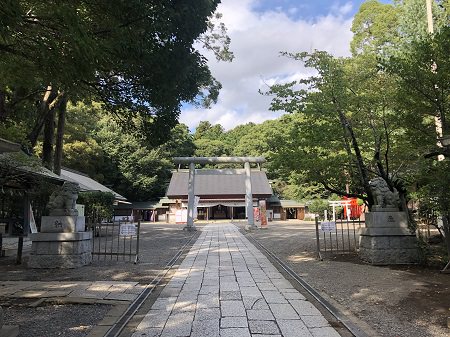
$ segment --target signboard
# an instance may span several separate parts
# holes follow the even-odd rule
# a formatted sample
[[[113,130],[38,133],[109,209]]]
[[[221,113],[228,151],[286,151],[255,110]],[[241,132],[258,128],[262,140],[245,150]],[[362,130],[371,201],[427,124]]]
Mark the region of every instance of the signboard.
[[[336,231],[336,222],[331,221],[329,222],[321,222],[321,228],[322,232],[332,232]]]
[[[31,233],[36,233],[38,232],[34,216],[31,204],[29,205],[30,207],[29,211],[30,217],[30,229]]]
[[[253,210],[254,216],[254,220],[255,222],[259,222],[260,220],[260,211],[259,207],[254,207]]]
[[[177,209],[175,215],[176,219],[176,223],[179,224],[187,223],[187,209]]]
[[[137,235],[136,229],[136,225],[134,224],[121,224],[120,226],[119,235],[122,236],[133,236]]]
[[[261,226],[261,228],[267,228],[267,218],[266,201],[264,200],[260,200],[259,202],[260,208]]]

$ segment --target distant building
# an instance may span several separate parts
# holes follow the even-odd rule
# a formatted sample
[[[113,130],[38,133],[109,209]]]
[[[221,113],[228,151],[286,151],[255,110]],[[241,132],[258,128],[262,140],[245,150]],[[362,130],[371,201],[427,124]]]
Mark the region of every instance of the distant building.
[[[304,204],[294,200],[279,199],[277,196],[273,195],[267,201],[268,206],[268,210],[273,211],[273,220],[288,220],[293,219],[300,220],[304,220],[305,216],[305,206]]]
[[[197,217],[199,220],[238,219],[245,219],[245,171],[242,169],[203,169],[197,171],[195,176],[194,193],[200,198],[197,209],[198,213]],[[173,173],[166,195],[168,199],[175,200],[175,203],[169,203],[168,222],[175,222],[177,210],[183,209],[187,208],[188,190],[188,171],[180,170]],[[252,170],[251,175],[253,203],[256,208],[259,200],[265,200],[272,196],[273,192],[266,175],[264,171],[256,170]]]

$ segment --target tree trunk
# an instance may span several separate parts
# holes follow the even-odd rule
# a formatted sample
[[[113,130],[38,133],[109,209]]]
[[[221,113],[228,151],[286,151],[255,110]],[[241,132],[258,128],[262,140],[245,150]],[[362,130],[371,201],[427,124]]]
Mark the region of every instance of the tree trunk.
[[[349,121],[347,119],[342,111],[338,108],[337,110],[341,124],[348,133],[350,138],[352,147],[355,153],[356,161],[362,184],[367,195],[367,201],[369,205],[369,210],[374,203],[372,192],[369,184],[369,180],[367,174],[367,172],[361,152],[359,146],[358,142]]]
[[[57,93],[57,91],[53,90],[51,86],[48,86],[46,91],[41,102],[37,111],[38,116],[31,132],[29,133],[28,138],[30,142],[32,149],[36,144],[39,136],[45,123],[48,114],[53,110],[59,106],[63,93]]]
[[[0,121],[4,121],[5,120],[7,115],[6,110],[6,104],[5,93],[4,91],[0,89]]]
[[[61,98],[61,102],[58,108],[58,120],[57,133],[55,147],[54,172],[55,174],[60,175],[61,173],[61,169],[63,150],[63,140],[65,125],[65,119],[67,104],[67,96],[65,95]]]
[[[45,120],[43,145],[42,150],[43,150],[42,157],[42,161],[44,166],[52,171],[53,157],[54,134],[55,124],[54,126],[55,120],[55,110],[51,109],[48,113]]]
[[[448,258],[450,262],[450,224],[449,217],[450,219],[450,214],[447,213],[447,214],[442,217],[443,225],[443,229],[445,236],[445,243],[446,243]]]

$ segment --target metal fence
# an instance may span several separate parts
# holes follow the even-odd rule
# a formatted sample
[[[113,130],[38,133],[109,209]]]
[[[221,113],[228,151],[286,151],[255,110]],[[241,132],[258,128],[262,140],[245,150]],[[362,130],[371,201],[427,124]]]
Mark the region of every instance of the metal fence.
[[[92,249],[93,260],[124,261],[132,261],[136,264],[139,260],[140,220],[136,223],[112,222],[90,224],[89,227],[93,234]]]
[[[316,217],[316,237],[317,255],[319,259],[322,259],[324,255],[343,254],[347,254],[356,253],[359,248],[359,229],[365,227],[365,223],[360,219],[339,219],[335,221],[320,221]]]

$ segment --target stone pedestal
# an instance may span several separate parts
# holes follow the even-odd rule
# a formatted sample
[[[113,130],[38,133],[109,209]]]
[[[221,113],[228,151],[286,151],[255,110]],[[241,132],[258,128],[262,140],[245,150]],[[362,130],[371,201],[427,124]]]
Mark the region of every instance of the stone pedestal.
[[[62,233],[85,232],[85,216],[65,215],[52,215],[50,216],[42,216],[41,221],[41,232],[46,233]]]
[[[32,241],[31,253],[28,262],[28,267],[33,268],[76,268],[92,263],[92,232],[76,232],[74,233],[39,233],[29,234]]]
[[[405,212],[400,212],[396,209],[384,208],[379,209],[375,208],[372,212],[366,214],[365,218],[366,228],[361,229],[360,236],[360,247],[359,254],[361,259],[375,265],[402,264],[413,264],[418,262],[418,249],[416,236],[410,232],[408,228],[407,215]]]

